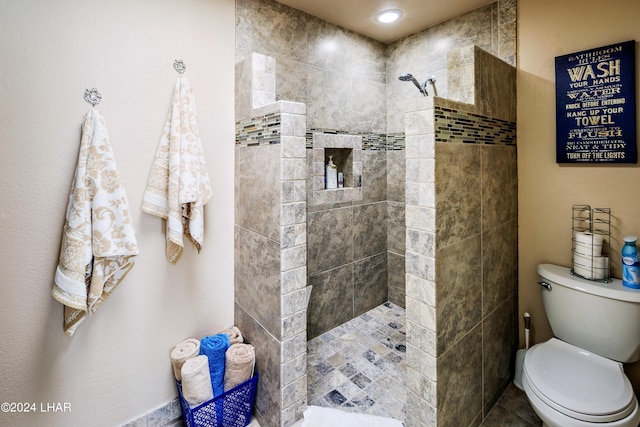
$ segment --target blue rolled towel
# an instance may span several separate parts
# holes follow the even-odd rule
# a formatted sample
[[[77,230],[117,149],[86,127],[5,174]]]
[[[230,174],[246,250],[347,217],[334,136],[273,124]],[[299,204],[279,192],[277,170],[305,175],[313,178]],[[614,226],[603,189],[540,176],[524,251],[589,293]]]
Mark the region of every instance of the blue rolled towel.
[[[211,380],[214,398],[224,393],[225,356],[226,351],[230,346],[230,340],[227,334],[220,333],[215,335],[207,336],[201,339],[200,344],[200,354],[208,357],[209,368],[211,376]]]

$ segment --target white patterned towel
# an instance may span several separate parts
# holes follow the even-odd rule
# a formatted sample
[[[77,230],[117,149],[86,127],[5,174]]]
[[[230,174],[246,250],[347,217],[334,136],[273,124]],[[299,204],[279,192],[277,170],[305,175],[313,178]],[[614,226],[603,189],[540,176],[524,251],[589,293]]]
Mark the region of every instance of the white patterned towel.
[[[143,198],[142,211],[166,219],[166,257],[173,264],[177,263],[184,250],[183,236],[187,236],[199,252],[204,240],[204,205],[211,199],[212,195],[197,124],[195,102],[187,77],[180,75],[176,82],[171,108],[168,114],[152,166]]]
[[[80,323],[89,315],[94,313],[98,307],[113,291],[133,266],[133,256],[138,254],[137,242],[125,190],[121,184],[104,119],[97,109],[92,108],[85,116],[77,165],[70,192],[62,238],[61,251],[51,295],[64,305],[64,330],[67,335],[72,336]]]

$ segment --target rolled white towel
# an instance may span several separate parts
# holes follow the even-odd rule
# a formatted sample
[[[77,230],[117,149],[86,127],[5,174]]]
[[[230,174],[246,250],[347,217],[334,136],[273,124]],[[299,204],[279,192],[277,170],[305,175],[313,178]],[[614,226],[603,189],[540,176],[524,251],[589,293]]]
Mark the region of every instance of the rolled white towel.
[[[200,349],[200,340],[189,338],[176,345],[171,351],[170,356],[174,374],[176,380],[181,381],[181,369],[186,360],[199,355]]]
[[[255,360],[255,350],[253,346],[249,344],[236,343],[230,346],[225,355],[226,361],[224,379],[224,390],[225,392],[248,380],[252,377]]]
[[[220,332],[229,336],[230,344],[232,345],[238,343],[243,343],[244,341],[243,337],[240,331],[236,326],[232,326],[232,327],[224,330]]]
[[[182,382],[182,393],[184,398],[192,408],[213,398],[213,392],[209,370],[208,356],[200,355],[189,359],[184,363],[181,370]]]

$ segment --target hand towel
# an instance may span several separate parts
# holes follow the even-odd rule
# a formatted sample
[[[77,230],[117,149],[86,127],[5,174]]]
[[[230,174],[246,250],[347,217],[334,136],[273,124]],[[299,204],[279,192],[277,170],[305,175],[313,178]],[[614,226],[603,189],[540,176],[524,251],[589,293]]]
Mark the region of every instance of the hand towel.
[[[211,380],[214,396],[218,396],[224,393],[225,354],[230,345],[229,337],[225,334],[217,334],[202,338],[200,342],[200,354],[205,355],[208,357]]]
[[[55,274],[52,296],[64,305],[64,332],[71,337],[85,317],[94,313],[99,306],[114,290],[133,266],[133,257],[138,254],[138,247],[129,206],[124,188],[121,184],[104,119],[97,109],[92,108],[86,115],[83,123],[81,141],[77,164],[71,187],[63,231],[59,262]]]
[[[199,355],[200,351],[200,340],[189,338],[176,345],[171,351],[170,356],[174,374],[176,380],[181,381],[181,369],[186,360]]]
[[[232,326],[232,327],[224,330],[220,332],[225,334],[229,336],[231,346],[232,345],[238,343],[243,343],[244,341],[243,337],[240,331],[236,326]]]
[[[152,166],[143,198],[142,209],[146,213],[157,216],[166,220],[166,258],[173,264],[177,263],[184,250],[183,236],[186,236],[195,246],[199,253],[204,241],[204,205],[210,200],[212,195],[196,119],[195,101],[187,78],[182,75],[176,81],[171,108],[168,114]]]
[[[182,365],[181,372],[182,382],[181,384],[183,397],[192,408],[213,398],[213,394],[208,361],[206,355],[200,355],[189,359]]]
[[[255,350],[253,346],[249,344],[238,343],[230,346],[226,353],[226,361],[224,379],[224,390],[225,392],[248,380],[252,377],[255,361]]]

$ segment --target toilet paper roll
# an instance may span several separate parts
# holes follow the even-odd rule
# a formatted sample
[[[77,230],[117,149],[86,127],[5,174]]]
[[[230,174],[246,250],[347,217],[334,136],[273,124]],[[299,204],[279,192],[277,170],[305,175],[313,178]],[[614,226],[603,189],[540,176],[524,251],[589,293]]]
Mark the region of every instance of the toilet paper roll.
[[[609,258],[602,256],[585,256],[578,253],[574,254],[573,264],[574,272],[583,277],[590,279],[604,279],[607,275],[609,267]]]
[[[574,256],[574,265],[584,268],[604,269],[609,267],[609,258],[605,256],[595,256],[583,255],[575,253]]]
[[[593,233],[589,232],[578,232],[575,236],[575,252],[582,255],[595,256],[602,256],[603,235]]]
[[[602,254],[602,246],[593,246],[584,244],[576,243],[575,246],[575,252],[581,255],[588,256],[601,256]]]
[[[602,246],[604,236],[601,234],[589,232],[576,232],[576,242],[587,244],[590,244]]]

